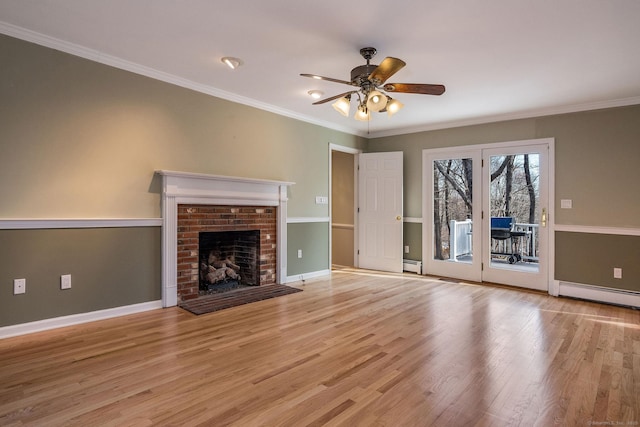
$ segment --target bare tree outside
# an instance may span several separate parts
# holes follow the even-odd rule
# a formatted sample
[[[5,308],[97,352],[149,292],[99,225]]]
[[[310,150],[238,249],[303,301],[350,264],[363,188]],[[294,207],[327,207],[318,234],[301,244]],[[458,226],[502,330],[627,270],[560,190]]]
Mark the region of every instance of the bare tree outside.
[[[536,207],[539,196],[539,180],[540,176],[539,157],[536,153],[515,155],[494,156],[490,158],[490,213],[491,217],[512,217],[515,224],[530,228],[538,222]],[[433,165],[434,186],[433,190],[434,198],[434,258],[441,260],[450,259],[451,239],[451,221],[461,222],[465,221],[470,222],[472,215],[472,196],[473,184],[471,159],[434,160]],[[534,253],[538,248],[530,247],[530,252]],[[534,241],[530,239],[529,244],[534,245]]]
[[[536,222],[536,202],[539,192],[539,162],[538,155],[511,155],[509,156],[492,156],[490,163],[491,171],[490,202],[490,213],[492,217],[513,217],[515,222],[527,224]]]
[[[450,221],[464,221],[472,218],[472,180],[471,159],[434,160],[434,250],[434,258],[442,260],[450,258]]]

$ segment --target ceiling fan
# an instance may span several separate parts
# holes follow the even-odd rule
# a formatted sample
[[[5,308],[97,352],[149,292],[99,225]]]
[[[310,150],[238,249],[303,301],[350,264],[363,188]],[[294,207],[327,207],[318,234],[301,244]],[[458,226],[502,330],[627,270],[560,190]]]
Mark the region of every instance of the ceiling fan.
[[[321,104],[338,99],[332,106],[344,116],[348,116],[349,112],[351,96],[355,93],[358,97],[357,111],[355,116],[356,120],[366,121],[370,120],[370,111],[379,112],[387,112],[390,117],[397,112],[404,105],[397,100],[381,92],[400,93],[408,93],[434,95],[440,95],[445,92],[445,86],[437,84],[391,83],[385,83],[388,79],[406,65],[405,61],[392,57],[387,57],[378,65],[373,65],[369,62],[378,51],[372,47],[360,48],[360,53],[366,61],[365,65],[357,66],[351,70],[351,81],[343,80],[311,74],[300,74],[301,76],[354,86],[358,89],[356,89],[312,103],[314,105]]]

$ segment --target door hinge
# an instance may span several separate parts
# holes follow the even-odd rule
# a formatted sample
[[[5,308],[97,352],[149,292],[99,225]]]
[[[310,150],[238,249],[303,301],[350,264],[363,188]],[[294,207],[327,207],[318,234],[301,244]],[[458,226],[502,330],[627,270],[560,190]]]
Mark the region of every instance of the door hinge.
[[[484,167],[484,159],[481,159],[481,167]]]
[[[357,250],[357,255],[361,254],[360,253],[360,250]]]
[[[484,211],[481,211],[481,219],[484,219]]]
[[[484,264],[485,263],[481,262],[481,271],[485,270],[484,269]]]

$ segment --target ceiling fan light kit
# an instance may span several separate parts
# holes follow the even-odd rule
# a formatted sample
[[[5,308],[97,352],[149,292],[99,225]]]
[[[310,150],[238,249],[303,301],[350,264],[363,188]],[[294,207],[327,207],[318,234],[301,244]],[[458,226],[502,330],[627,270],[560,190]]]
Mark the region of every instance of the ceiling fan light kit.
[[[359,121],[369,121],[371,117],[370,114],[369,110],[367,109],[366,105],[362,104],[360,104],[354,116],[355,119]]]
[[[355,119],[361,121],[370,121],[370,111],[379,112],[387,112],[389,118],[402,108],[403,104],[382,92],[408,93],[434,95],[441,95],[445,90],[444,85],[434,84],[392,83],[385,83],[389,78],[405,66],[405,62],[397,58],[387,57],[378,65],[370,65],[370,60],[377,52],[375,48],[367,47],[359,50],[367,64],[355,67],[351,71],[351,81],[348,81],[311,74],[300,74],[301,76],[354,86],[358,88],[329,98],[313,102],[313,106],[338,99],[332,105],[334,109],[348,118],[351,98],[352,93],[358,94],[358,104]]]
[[[386,106],[386,110],[389,117],[393,116],[393,115],[401,109],[404,105],[399,101],[395,99],[389,98],[389,100]]]
[[[346,96],[338,99],[335,103],[332,104],[332,107],[341,114],[346,117],[348,117],[349,116],[350,104],[351,95],[350,94]]]
[[[380,112],[381,110],[385,109],[387,104],[388,98],[380,92],[376,90],[373,90],[369,92],[367,100],[367,108],[372,111],[376,112]]]

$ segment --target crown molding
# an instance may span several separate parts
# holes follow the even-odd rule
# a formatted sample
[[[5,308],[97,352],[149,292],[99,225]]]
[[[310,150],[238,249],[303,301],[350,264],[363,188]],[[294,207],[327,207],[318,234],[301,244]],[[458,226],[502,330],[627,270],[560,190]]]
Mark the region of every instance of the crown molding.
[[[367,137],[367,133],[321,120],[249,98],[206,85],[149,67],[129,61],[92,49],[73,43],[49,36],[4,22],[0,20],[0,33],[16,38],[43,46],[106,65],[185,88],[226,100],[252,107],[326,128],[358,136]]]
[[[368,138],[376,138],[409,134],[421,132],[446,129],[467,126],[499,122],[513,120],[525,119],[578,112],[620,107],[640,104],[640,96],[636,97],[632,97],[610,100],[545,108],[525,111],[516,113],[510,113],[494,115],[465,120],[458,120],[413,127],[407,127],[400,129],[393,129],[376,132],[372,132]]]
[[[349,127],[318,119],[216,88],[116,57],[105,53],[4,22],[0,20],[0,33],[77,56],[86,59],[202,93],[283,116],[337,131],[370,139],[383,137],[409,134],[428,131],[513,120],[625,106],[640,104],[640,97],[633,97],[531,110],[515,113],[510,113],[424,125],[377,131],[360,131]]]

